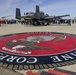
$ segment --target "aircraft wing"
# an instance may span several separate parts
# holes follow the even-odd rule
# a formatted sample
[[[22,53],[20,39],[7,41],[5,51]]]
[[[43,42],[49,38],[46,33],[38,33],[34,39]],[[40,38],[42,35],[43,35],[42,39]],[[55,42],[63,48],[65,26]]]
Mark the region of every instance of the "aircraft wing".
[[[51,19],[63,17],[71,16],[67,14],[67,15],[55,16],[50,16],[44,18],[46,19]]]
[[[59,16],[54,16],[57,17],[62,17],[71,16],[69,15],[63,15]]]
[[[12,16],[13,15],[8,15],[10,16],[4,16],[0,18],[4,18]]]
[[[19,18],[30,19],[37,18],[33,15],[31,16],[20,16],[16,18]]]

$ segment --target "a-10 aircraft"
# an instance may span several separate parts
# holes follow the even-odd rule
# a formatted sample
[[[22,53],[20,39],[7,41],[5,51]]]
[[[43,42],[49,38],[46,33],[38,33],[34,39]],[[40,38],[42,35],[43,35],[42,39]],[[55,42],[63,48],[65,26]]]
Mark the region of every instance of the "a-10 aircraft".
[[[41,25],[42,23],[42,25],[46,24],[49,25],[49,24],[52,19],[64,17],[69,16],[71,15],[66,14],[68,15],[55,16],[48,16],[50,15],[43,13],[45,12],[41,12],[38,5],[36,5],[36,10],[34,14],[34,12],[30,12],[24,13],[24,16],[21,16],[21,13],[19,8],[16,8],[16,19],[22,20],[20,19],[23,18],[25,20],[31,20],[32,25]]]

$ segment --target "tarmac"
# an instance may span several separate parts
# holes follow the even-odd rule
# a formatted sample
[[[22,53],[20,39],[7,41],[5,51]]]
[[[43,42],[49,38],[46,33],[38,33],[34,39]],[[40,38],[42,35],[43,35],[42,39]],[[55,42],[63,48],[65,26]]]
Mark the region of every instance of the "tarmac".
[[[71,24],[71,26],[70,26],[66,24],[58,25],[54,25],[42,26],[38,26],[28,25],[14,24],[3,24],[2,26],[1,24],[0,31],[0,36],[10,34],[20,33],[29,32],[56,32],[65,33],[76,34],[76,24]],[[71,71],[76,72],[76,64],[73,65],[61,67],[59,68],[62,69]],[[26,71],[22,70],[20,71],[18,71],[22,73]]]

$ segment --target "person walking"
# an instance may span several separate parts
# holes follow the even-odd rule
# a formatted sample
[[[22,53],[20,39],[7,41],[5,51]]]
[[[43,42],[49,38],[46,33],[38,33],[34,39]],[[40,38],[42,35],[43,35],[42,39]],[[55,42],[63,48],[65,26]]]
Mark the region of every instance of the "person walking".
[[[69,18],[68,23],[68,25],[71,26],[71,20]]]
[[[1,26],[1,19],[0,21],[0,28]]]

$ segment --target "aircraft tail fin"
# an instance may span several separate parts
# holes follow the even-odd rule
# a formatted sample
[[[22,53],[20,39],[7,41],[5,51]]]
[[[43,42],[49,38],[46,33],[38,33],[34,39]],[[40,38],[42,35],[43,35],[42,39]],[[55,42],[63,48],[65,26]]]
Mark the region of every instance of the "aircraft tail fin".
[[[36,5],[36,13],[35,14],[37,18],[40,18],[40,10],[38,5]]]
[[[21,18],[21,13],[19,8],[16,8],[16,19],[21,19],[20,16]]]
[[[39,7],[40,6],[36,5],[36,14],[38,12],[39,13],[40,12]]]

